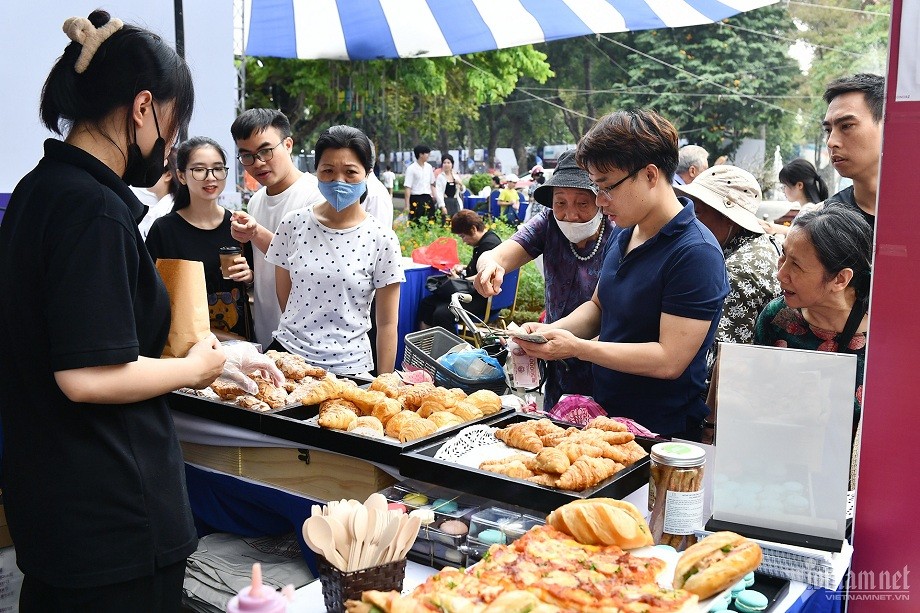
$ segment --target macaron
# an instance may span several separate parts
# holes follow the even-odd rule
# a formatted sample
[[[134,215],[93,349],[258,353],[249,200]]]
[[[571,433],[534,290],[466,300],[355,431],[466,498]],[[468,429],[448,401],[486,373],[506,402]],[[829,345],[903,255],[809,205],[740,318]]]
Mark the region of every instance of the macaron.
[[[438,529],[447,534],[455,536],[461,536],[467,534],[468,528],[464,522],[457,520],[448,520],[441,523],[438,527]]]
[[[387,505],[388,510],[398,511],[402,513],[407,513],[407,507],[403,504],[399,502],[389,502]]]
[[[669,545],[667,545],[660,544],[654,546],[655,548],[670,552],[676,553],[677,550],[673,547]]]
[[[426,526],[431,524],[434,522],[435,518],[434,512],[428,508],[422,508],[418,509],[415,509],[409,513],[409,517],[418,517],[421,525]]]
[[[448,514],[455,513],[458,509],[458,504],[453,500],[438,498],[431,505],[434,511],[444,514]]]
[[[731,597],[736,598],[741,592],[745,591],[746,587],[744,580],[743,579],[734,584],[731,588]]]
[[[738,594],[734,602],[735,609],[740,613],[759,613],[763,611],[767,608],[769,601],[765,595],[755,590],[744,590]]]
[[[506,537],[504,533],[499,530],[493,529],[488,529],[480,532],[476,537],[481,542],[489,544],[506,544]]]
[[[422,506],[428,503],[428,497],[423,494],[415,492],[411,492],[402,497],[402,502],[409,506],[413,506],[417,507]]]
[[[755,583],[755,579],[754,572],[750,572],[743,577],[744,583],[745,581],[745,586],[749,588]]]

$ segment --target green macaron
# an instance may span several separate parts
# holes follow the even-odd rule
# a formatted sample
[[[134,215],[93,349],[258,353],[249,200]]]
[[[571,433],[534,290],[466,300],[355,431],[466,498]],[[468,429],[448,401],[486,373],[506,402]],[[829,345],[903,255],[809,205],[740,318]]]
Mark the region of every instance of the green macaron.
[[[743,579],[734,584],[731,588],[731,597],[736,598],[740,593],[746,589],[746,585]]]
[[[740,613],[759,613],[765,610],[768,606],[769,602],[766,596],[758,591],[750,590],[744,590],[735,598],[734,605],[736,610]]]
[[[746,587],[749,588],[755,583],[755,579],[754,572],[750,572],[743,577],[744,582]]]

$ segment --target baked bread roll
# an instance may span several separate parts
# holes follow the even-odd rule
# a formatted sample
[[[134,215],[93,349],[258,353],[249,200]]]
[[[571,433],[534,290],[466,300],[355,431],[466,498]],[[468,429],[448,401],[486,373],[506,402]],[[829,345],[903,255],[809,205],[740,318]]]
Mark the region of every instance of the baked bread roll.
[[[347,431],[353,431],[359,428],[365,428],[370,429],[378,433],[382,437],[384,433],[384,426],[378,418],[371,416],[360,416],[348,426]]]
[[[575,461],[559,478],[557,486],[561,488],[576,491],[582,491],[598,484],[623,469],[623,465],[607,458],[583,456]]]
[[[560,475],[566,472],[571,464],[567,455],[561,450],[551,447],[546,447],[538,453],[535,459],[537,469],[542,472]]]
[[[428,436],[436,432],[437,428],[434,422],[427,419],[417,418],[410,420],[400,428],[397,438],[403,443]]]
[[[593,498],[571,502],[553,511],[547,518],[547,523],[560,531],[570,535],[579,543],[591,545],[615,545],[627,550],[654,544],[648,524],[635,506],[630,503],[608,498]]]
[[[272,382],[257,374],[254,373],[249,376],[257,385],[259,390],[255,397],[267,404],[274,409],[283,407],[287,402],[288,395],[285,389],[274,386]]]
[[[437,428],[442,428],[461,424],[464,421],[458,416],[446,411],[437,411],[428,415],[427,419],[433,422]]]
[[[373,406],[370,414],[378,419],[385,426],[392,417],[400,413],[403,409],[403,405],[397,400],[386,397],[385,398]]]
[[[493,391],[492,390],[479,390],[467,396],[466,401],[472,404],[481,410],[484,415],[491,415],[501,410],[502,406],[500,396]]]
[[[762,552],[758,544],[733,532],[724,531],[714,533],[686,549],[677,562],[673,583],[674,588],[682,588],[698,595],[701,599],[705,599],[730,587],[748,573],[753,571],[761,564]]]
[[[395,438],[399,438],[402,428],[412,421],[425,421],[413,411],[407,410],[403,410],[393,416],[384,423],[386,435]]]
[[[404,385],[398,374],[393,372],[380,374],[370,383],[369,391],[379,391],[391,398],[395,398],[398,396],[399,388]]]
[[[347,430],[350,425],[358,419],[355,413],[346,407],[338,404],[334,404],[323,410],[321,409],[318,419],[318,423],[321,427],[340,430]]]
[[[315,384],[305,385],[294,392],[300,399],[301,404],[309,406],[317,405],[331,398],[338,397],[338,388],[334,380],[326,378],[317,380]]]

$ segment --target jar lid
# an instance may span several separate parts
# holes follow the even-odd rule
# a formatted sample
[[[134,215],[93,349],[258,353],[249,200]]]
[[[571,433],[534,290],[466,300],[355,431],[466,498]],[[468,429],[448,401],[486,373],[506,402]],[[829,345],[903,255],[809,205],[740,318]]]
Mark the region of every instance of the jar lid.
[[[693,467],[701,465],[705,463],[705,450],[700,447],[686,443],[676,442],[666,442],[655,444],[651,449],[651,460],[663,464],[676,467]]]

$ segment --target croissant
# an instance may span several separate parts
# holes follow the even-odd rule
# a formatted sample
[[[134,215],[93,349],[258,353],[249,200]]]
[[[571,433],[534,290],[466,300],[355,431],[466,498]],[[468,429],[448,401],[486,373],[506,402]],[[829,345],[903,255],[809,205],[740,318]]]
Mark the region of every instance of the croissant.
[[[570,467],[571,463],[569,458],[564,451],[551,447],[546,447],[537,454],[535,460],[537,469],[541,472],[548,473],[553,473],[557,475],[561,475]]]
[[[543,449],[543,445],[530,423],[524,422],[495,431],[495,436],[504,443],[515,448],[538,453]]]
[[[421,403],[417,410],[417,413],[420,417],[425,418],[436,412],[445,412],[446,410],[443,404],[435,400],[426,400]]]
[[[469,421],[483,417],[483,414],[481,410],[473,405],[465,401],[458,401],[455,406],[450,407],[446,407],[446,409],[459,417],[464,421]]]
[[[371,416],[360,416],[347,427],[348,431],[354,431],[360,428],[373,430],[383,437],[384,431],[384,426],[378,418]]]
[[[625,466],[607,458],[583,457],[573,463],[568,470],[561,475],[557,483],[557,487],[568,490],[581,491],[590,488],[613,475]]]
[[[539,436],[542,443],[546,446],[553,447],[566,440],[570,440],[570,438],[581,431],[573,427],[566,429],[561,428]]]
[[[265,355],[273,360],[278,368],[282,371],[286,378],[295,379],[302,379],[305,377],[322,378],[326,376],[326,371],[322,368],[311,365],[301,356],[285,352],[281,352],[273,350],[268,350]]]
[[[632,464],[649,454],[636,441],[631,441],[627,443],[619,445],[612,445],[608,451],[603,456],[627,466]]]
[[[352,412],[357,416],[359,412],[356,405],[349,401],[339,398],[331,398],[321,403],[319,411],[321,415],[325,411],[335,407],[340,407]]]
[[[398,414],[403,410],[403,406],[398,400],[385,397],[383,399],[372,407],[371,415],[375,417],[385,426],[392,417]]]
[[[315,380],[315,383],[305,383],[302,390],[295,390],[295,394],[299,397],[302,404],[308,406],[317,405],[331,398],[338,397],[339,390],[334,380],[327,378]]]
[[[559,474],[540,473],[526,479],[529,481],[543,486],[552,487],[556,487],[559,479]]]
[[[218,379],[210,384],[210,388],[223,400],[233,400],[240,396],[246,395],[246,391],[234,384]]]
[[[255,396],[267,404],[272,408],[281,408],[288,402],[287,398],[288,394],[284,389],[274,386],[271,382],[260,375],[254,374],[249,376],[258,386],[259,391]]]
[[[482,411],[483,415],[491,415],[501,410],[502,406],[501,398],[494,392],[490,390],[479,390],[466,397],[466,402],[471,403]]]
[[[398,389],[398,396],[402,401],[405,407],[410,410],[417,410],[423,401],[436,387],[431,383],[424,382]]]
[[[532,422],[531,428],[532,427],[537,435],[540,436],[566,430],[557,425],[547,418],[542,418]],[[571,430],[577,431],[577,429],[573,428]]]
[[[320,411],[318,422],[321,427],[342,430],[347,430],[350,425],[358,419],[354,412],[341,405],[333,405],[324,411]]]
[[[448,391],[457,401],[466,399],[468,397],[465,391],[460,388],[449,388]]]
[[[395,373],[385,373],[376,377],[371,383],[369,387],[369,391],[376,391],[381,392],[391,398],[395,398],[398,396],[399,388],[403,386],[402,379]]]
[[[534,476],[534,473],[526,467],[522,460],[516,460],[497,462],[484,462],[480,465],[480,469],[499,474],[503,474],[510,477],[522,479],[527,479]]]
[[[586,423],[585,429],[595,428],[607,431],[616,432],[626,432],[627,428],[624,424],[607,416],[597,416]]]
[[[236,401],[239,406],[249,409],[259,411],[268,411],[272,409],[268,404],[251,395],[244,395],[236,398]]]
[[[442,428],[460,424],[464,421],[458,416],[447,411],[437,411],[428,415],[427,419],[433,422],[437,428]],[[421,408],[419,414],[421,417]]]
[[[403,427],[413,420],[423,421],[424,420],[413,411],[407,410],[403,410],[390,418],[385,424],[385,434],[394,438],[398,438]]]
[[[599,446],[584,442],[579,442],[564,440],[557,445],[556,449],[566,454],[571,463],[574,463],[583,456],[588,457],[603,457],[605,449]]]
[[[401,428],[398,435],[398,439],[403,443],[425,437],[431,435],[437,430],[437,426],[431,420],[419,418],[418,419],[410,420]]]
[[[595,428],[583,430],[582,434],[587,438],[592,438],[613,445],[621,445],[629,442],[635,440],[635,435],[630,432],[617,432],[602,430]]]
[[[361,415],[366,415],[371,414],[376,404],[388,399],[384,393],[377,391],[370,391],[359,388],[355,386],[344,386],[339,386],[339,393],[340,397],[354,403],[358,408]]]

